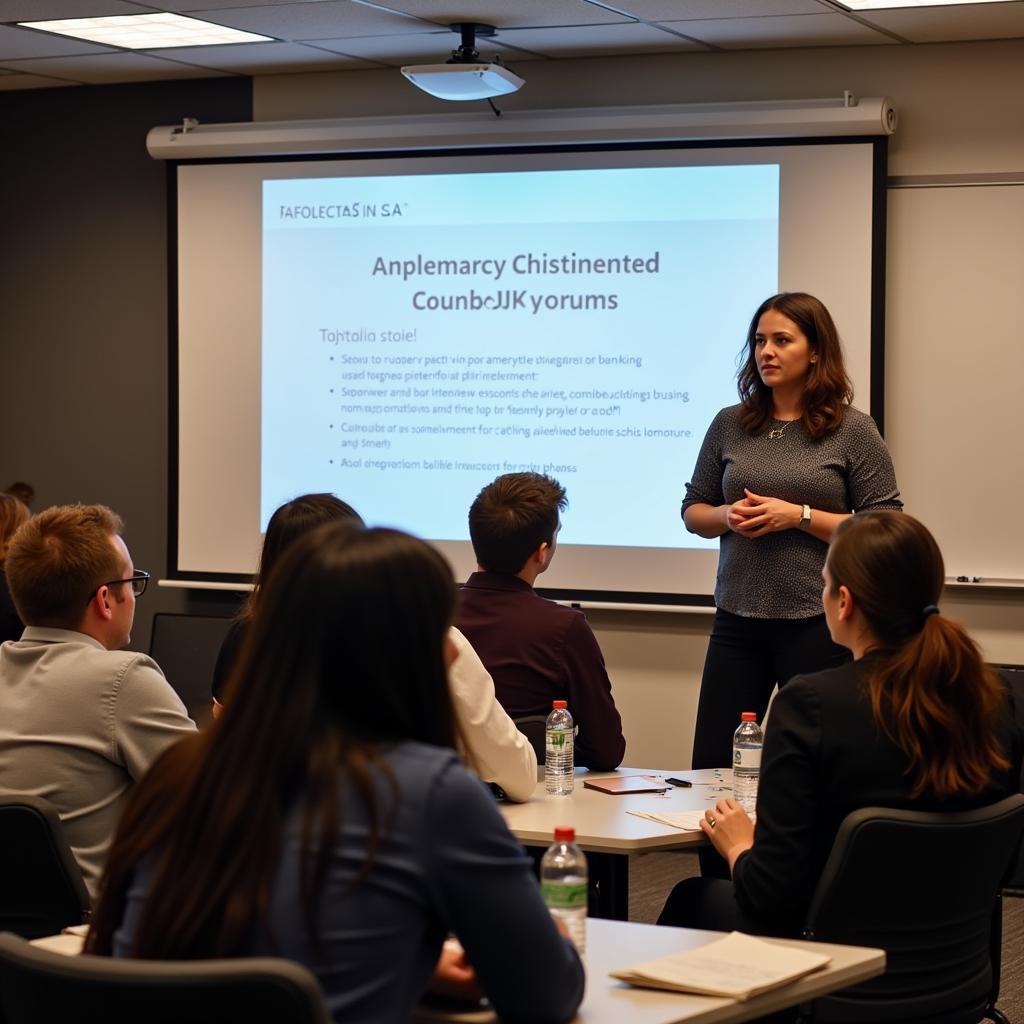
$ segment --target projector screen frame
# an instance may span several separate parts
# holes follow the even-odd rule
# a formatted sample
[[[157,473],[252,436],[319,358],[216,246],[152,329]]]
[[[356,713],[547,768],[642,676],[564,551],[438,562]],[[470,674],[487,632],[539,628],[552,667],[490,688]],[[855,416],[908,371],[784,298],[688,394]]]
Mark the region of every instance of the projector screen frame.
[[[177,587],[203,589],[211,584],[217,589],[246,589],[254,577],[250,574],[185,570],[179,569],[179,393],[178,168],[191,166],[270,163],[299,164],[335,159],[355,163],[372,160],[449,158],[453,156],[495,156],[529,154],[834,146],[867,145],[871,147],[871,207],[870,336],[870,413],[884,437],[884,401],[886,208],[888,135],[839,135],[774,138],[726,138],[599,142],[568,144],[509,145],[429,149],[381,148],[333,153],[283,154],[167,160],[168,306],[168,497],[167,584]],[[591,607],[609,606],[704,610],[715,607],[712,594],[623,591],[536,587],[538,594],[559,601]]]

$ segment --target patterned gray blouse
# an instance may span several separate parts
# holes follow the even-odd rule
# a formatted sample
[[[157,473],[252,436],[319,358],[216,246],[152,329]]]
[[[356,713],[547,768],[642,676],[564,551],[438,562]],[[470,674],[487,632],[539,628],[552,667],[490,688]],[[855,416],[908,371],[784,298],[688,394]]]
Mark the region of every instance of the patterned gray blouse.
[[[850,406],[839,429],[814,442],[798,421],[786,424],[780,436],[768,437],[770,431],[784,426],[778,420],[753,437],[739,425],[739,404],[721,410],[710,425],[700,451],[691,481],[687,483],[681,511],[698,502],[716,506],[743,499],[744,490],[829,512],[844,513],[883,509],[902,509],[891,458],[872,418]],[[798,528],[749,539],[730,531],[721,536],[715,600],[718,607],[734,614],[756,618],[802,619],[821,614],[821,573],[828,545]]]

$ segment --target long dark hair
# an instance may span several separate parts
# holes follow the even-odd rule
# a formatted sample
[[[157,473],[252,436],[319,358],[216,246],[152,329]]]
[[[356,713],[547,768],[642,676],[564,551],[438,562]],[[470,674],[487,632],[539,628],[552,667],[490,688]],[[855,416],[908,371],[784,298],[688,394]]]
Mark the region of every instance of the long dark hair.
[[[250,597],[242,608],[241,617],[250,618],[254,615],[263,583],[267,580],[286,549],[299,537],[325,523],[339,521],[346,521],[363,526],[363,520],[352,506],[330,493],[314,493],[299,496],[279,506],[271,516],[265,533],[258,570],[254,578],[254,588]]]
[[[779,293],[767,299],[758,308],[750,322],[745,349],[746,359],[738,374],[738,393],[743,407],[740,414],[740,424],[751,435],[761,433],[772,419],[772,389],[763,382],[756,365],[756,335],[761,316],[770,310],[775,310],[792,320],[805,335],[817,359],[809,368],[804,390],[802,423],[807,435],[816,441],[834,431],[842,422],[846,408],[853,399],[853,388],[845,369],[841,342],[832,317],[822,302],[813,296],[802,292]]]
[[[316,905],[339,829],[339,776],[346,780],[345,792],[367,806],[372,833],[362,871],[368,870],[397,793],[381,754],[394,742],[409,740],[454,747],[456,737],[444,656],[445,637],[455,605],[452,569],[432,547],[399,531],[328,524],[294,541],[269,579],[241,655],[235,698],[209,728],[172,746],[133,789],[108,858],[87,943],[89,952],[110,953],[134,872],[142,859],[152,859],[151,884],[130,952],[137,957],[181,959],[244,955],[258,934],[273,942],[268,923],[270,891],[289,814],[301,808],[304,856],[300,881],[308,931],[316,941]]]
[[[839,523],[826,557],[834,595],[846,585],[879,645],[868,685],[874,718],[881,729],[906,754],[915,797],[924,794],[940,797],[975,796],[985,789],[994,771],[1007,770],[1010,764],[997,737],[997,726],[1006,700],[1005,687],[985,663],[976,644],[959,624],[935,611],[944,583],[944,563],[934,537],[917,519],[900,512],[878,511],[857,514]]]

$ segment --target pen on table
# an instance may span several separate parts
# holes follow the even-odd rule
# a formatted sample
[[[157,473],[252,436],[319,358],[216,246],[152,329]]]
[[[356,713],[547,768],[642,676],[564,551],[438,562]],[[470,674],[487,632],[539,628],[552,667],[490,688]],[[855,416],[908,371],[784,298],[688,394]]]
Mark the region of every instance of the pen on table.
[[[687,780],[671,777],[666,777],[664,780],[674,786],[686,788],[692,788],[693,783]]]

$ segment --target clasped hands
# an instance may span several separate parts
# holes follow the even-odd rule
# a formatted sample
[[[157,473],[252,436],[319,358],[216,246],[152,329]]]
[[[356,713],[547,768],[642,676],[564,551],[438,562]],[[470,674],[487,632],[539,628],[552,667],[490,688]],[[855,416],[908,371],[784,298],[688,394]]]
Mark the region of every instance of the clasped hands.
[[[726,523],[730,530],[745,537],[754,538],[770,533],[791,529],[799,526],[803,510],[801,506],[775,498],[758,495],[744,487],[746,497],[728,506],[726,513]]]

